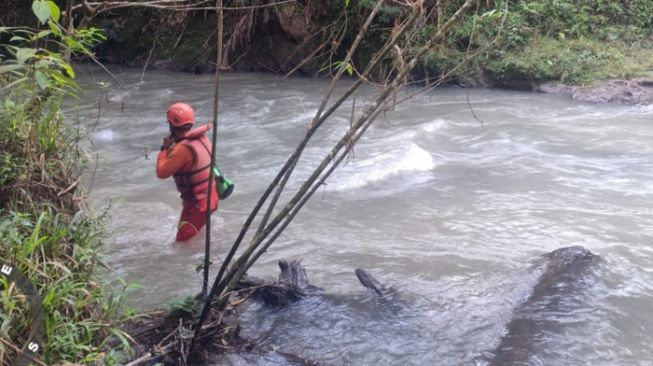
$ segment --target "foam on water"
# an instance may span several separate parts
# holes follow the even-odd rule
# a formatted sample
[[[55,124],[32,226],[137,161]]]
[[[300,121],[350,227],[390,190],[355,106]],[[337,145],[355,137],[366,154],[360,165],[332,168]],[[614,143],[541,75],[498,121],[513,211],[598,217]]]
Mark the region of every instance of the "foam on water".
[[[94,140],[100,142],[107,142],[115,140],[119,138],[120,136],[117,132],[112,129],[102,129],[92,134]]]
[[[379,182],[401,173],[430,171],[436,167],[435,159],[425,150],[412,142],[404,151],[393,151],[384,153],[370,157],[364,160],[356,160],[342,167],[334,174],[333,179],[334,184],[328,185],[327,190],[341,191],[361,188],[375,182]]]
[[[446,120],[438,118],[430,122],[421,125],[420,127],[422,131],[429,133],[435,132],[439,130],[443,129],[447,126],[448,122]]]

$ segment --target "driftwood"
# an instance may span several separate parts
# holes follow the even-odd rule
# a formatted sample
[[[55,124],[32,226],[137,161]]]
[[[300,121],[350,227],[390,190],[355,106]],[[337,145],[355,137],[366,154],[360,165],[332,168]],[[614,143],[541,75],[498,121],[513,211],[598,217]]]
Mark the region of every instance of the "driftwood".
[[[321,289],[310,284],[305,269],[301,264],[299,260],[294,260],[289,262],[285,260],[280,260],[278,264],[280,268],[280,272],[278,281],[272,282],[249,276],[244,276],[235,288],[240,292],[246,292],[250,298],[261,301],[267,306],[276,307],[282,307],[299,300],[304,297],[315,293],[321,291]]]
[[[282,307],[297,301],[307,296],[318,294],[324,290],[309,283],[306,270],[297,259],[292,261],[281,260],[278,264],[280,268],[280,273],[278,281],[272,282],[266,281],[255,277],[245,276],[237,285],[236,290],[240,292],[246,292],[248,297],[257,300],[262,301],[265,305],[273,307]],[[394,290],[378,281],[370,272],[362,268],[355,269],[356,276],[363,286],[373,291],[382,298],[387,299],[396,295]]]
[[[431,37],[418,47],[405,43],[406,38],[410,40],[419,30],[415,25],[422,12],[414,3],[407,2],[401,16],[396,19],[396,27],[389,31],[386,42],[375,52],[356,81],[336,99],[336,84],[347,68],[353,71],[353,57],[366,34],[367,30],[383,7],[385,0],[378,0],[362,26],[333,77],[332,82],[309,125],[304,137],[265,190],[248,216],[218,271],[204,304],[190,347],[192,352],[195,341],[201,339],[202,325],[206,320],[210,309],[224,310],[228,305],[227,300],[243,276],[269,248],[282,233],[310,198],[322,187],[333,172],[351,152],[353,147],[365,133],[379,115],[391,108],[393,98],[405,84],[408,76],[426,55],[445,40],[449,30],[479,0],[466,0],[446,21],[440,24]],[[360,114],[354,113],[355,118],[350,121],[350,127],[333,146],[309,176],[304,178],[301,187],[284,203],[278,203],[281,196],[286,192],[287,184],[302,155],[317,131],[332,115],[363,83],[368,76],[372,75],[383,59],[399,44],[412,49],[410,58],[403,63],[403,67],[395,67],[390,78],[372,101],[363,107]],[[250,244],[235,258],[236,253],[248,233],[252,233]],[[258,216],[260,219],[258,227],[254,232],[252,226]]]
[[[193,353],[194,361],[206,360],[208,353],[221,353],[227,351],[240,351],[254,349],[253,343],[239,336],[240,326],[238,320],[237,307],[245,303],[249,299],[261,301],[267,306],[282,307],[321,290],[309,284],[305,269],[298,260],[290,261],[283,260],[278,263],[281,270],[278,281],[269,281],[246,275],[238,284],[229,301],[229,305],[223,312],[212,308],[208,320],[202,326],[202,336],[197,347]],[[125,326],[125,330],[135,342],[136,357],[126,365],[135,366],[162,363],[170,365],[187,365],[189,336],[192,330],[197,324],[197,315],[190,309],[185,310],[165,311],[152,312]],[[277,352],[287,359],[307,365],[318,365],[319,362],[292,354]],[[195,297],[199,304],[201,294]]]
[[[280,272],[278,281],[272,282],[249,276],[244,276],[236,287],[236,291],[246,294],[246,296],[255,300],[262,301],[266,306],[275,307],[283,307],[299,300],[304,297],[321,293],[324,290],[309,283],[305,268],[301,264],[297,259],[290,262],[281,259],[278,264],[280,268]],[[382,299],[391,300],[398,295],[394,289],[383,284],[379,281],[368,271],[362,268],[355,269],[355,274],[362,285],[371,290]]]
[[[386,296],[388,291],[386,287],[373,277],[370,272],[362,268],[359,268],[354,271],[357,277],[363,286],[374,291],[377,295],[382,296]]]
[[[202,336],[193,355],[195,361],[204,361],[210,353],[218,354],[227,351],[251,351],[256,347],[254,343],[239,336],[240,327],[237,308],[250,300],[260,301],[267,306],[277,308],[283,307],[298,301],[305,297],[320,294],[323,290],[309,283],[306,270],[298,260],[287,261],[282,259],[278,264],[280,269],[278,280],[271,281],[245,275],[238,283],[229,299],[229,306],[223,311],[212,309],[208,320],[202,326]],[[153,312],[126,326],[125,330],[136,342],[137,357],[127,365],[131,366],[148,365],[159,363],[171,365],[187,365],[189,336],[197,323],[197,315],[192,309],[182,310]],[[360,268],[354,272],[363,286],[372,290],[383,299],[387,299],[392,292],[390,288],[382,284],[364,269]],[[276,351],[275,352],[293,362],[308,365],[317,365],[321,363],[302,356]],[[201,294],[196,297],[197,302],[201,302]]]

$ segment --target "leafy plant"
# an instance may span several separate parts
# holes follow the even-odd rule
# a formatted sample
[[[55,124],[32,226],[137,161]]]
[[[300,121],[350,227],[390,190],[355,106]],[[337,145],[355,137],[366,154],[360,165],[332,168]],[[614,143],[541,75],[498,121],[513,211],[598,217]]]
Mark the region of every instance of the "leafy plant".
[[[119,339],[127,350],[130,342],[118,325],[133,313],[125,313],[123,298],[130,286],[124,286],[122,291],[116,293],[98,279],[96,271],[102,234],[101,219],[89,216],[78,184],[85,162],[84,155],[77,143],[80,134],[66,123],[60,110],[63,97],[77,97],[79,90],[69,58],[71,54],[90,55],[92,46],[104,38],[96,29],[66,32],[58,22],[62,13],[54,1],[34,0],[32,10],[44,30],[24,27],[0,27],[8,42],[0,47],[0,164],[0,258],[9,261],[34,284],[42,296],[45,316],[46,343],[40,358],[47,364],[66,363],[116,363],[118,359],[116,353],[104,354],[109,339]],[[0,316],[0,364],[10,364],[17,354],[12,345],[21,345],[29,333],[29,314],[24,309],[25,297],[4,282],[0,296],[0,304],[3,309]]]

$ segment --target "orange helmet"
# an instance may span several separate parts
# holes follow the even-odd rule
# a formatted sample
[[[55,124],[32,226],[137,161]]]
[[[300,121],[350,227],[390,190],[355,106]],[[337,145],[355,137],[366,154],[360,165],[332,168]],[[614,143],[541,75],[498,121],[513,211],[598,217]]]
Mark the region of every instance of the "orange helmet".
[[[189,124],[194,125],[195,121],[195,114],[193,108],[189,104],[183,103],[174,103],[168,108],[167,113],[167,120],[169,124],[175,127],[180,127]]]

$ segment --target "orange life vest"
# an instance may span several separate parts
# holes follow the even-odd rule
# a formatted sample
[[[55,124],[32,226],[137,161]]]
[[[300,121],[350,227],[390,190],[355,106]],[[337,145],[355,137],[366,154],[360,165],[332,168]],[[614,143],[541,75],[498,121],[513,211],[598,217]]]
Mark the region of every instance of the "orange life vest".
[[[207,124],[191,131],[185,134],[177,143],[185,145],[191,150],[193,157],[193,165],[187,170],[181,171],[173,174],[176,186],[183,200],[192,202],[197,205],[199,201],[207,199],[208,193],[208,186],[210,173],[211,157],[211,142],[204,133],[212,127],[212,124]],[[212,187],[216,189],[216,183],[214,179]]]

